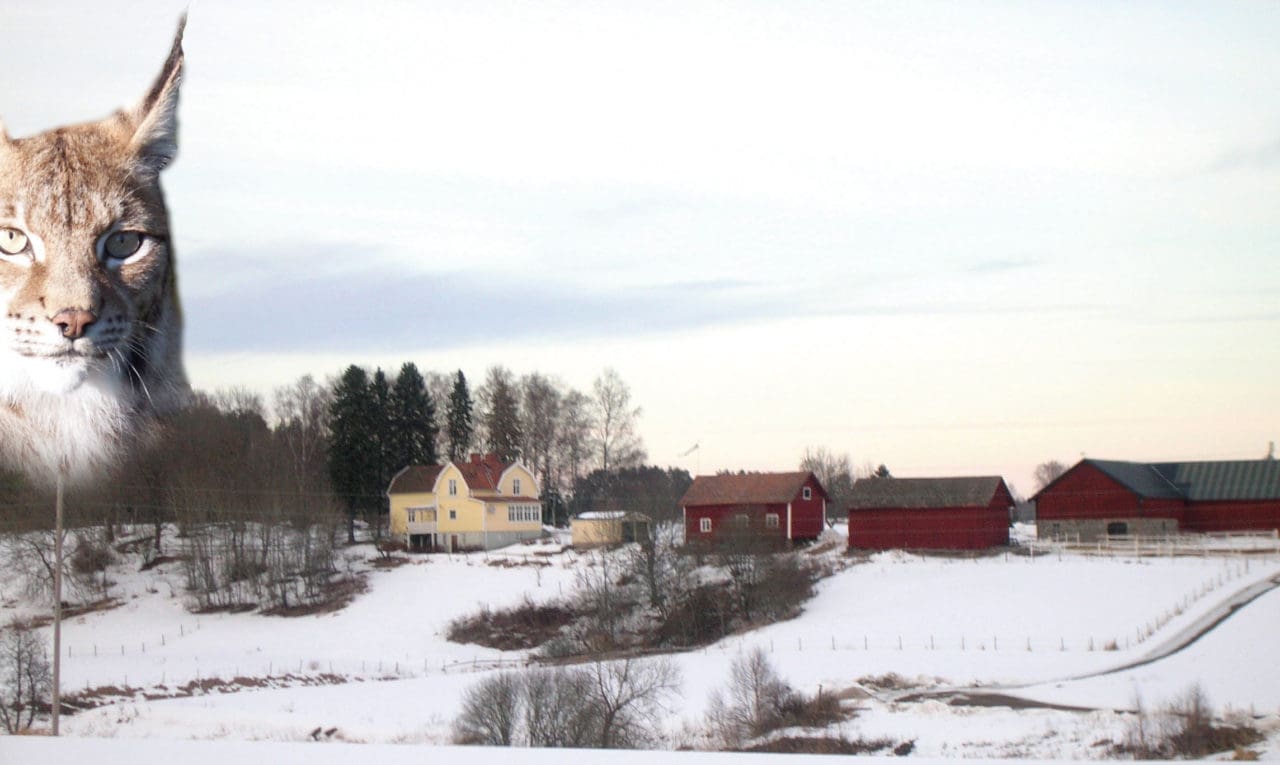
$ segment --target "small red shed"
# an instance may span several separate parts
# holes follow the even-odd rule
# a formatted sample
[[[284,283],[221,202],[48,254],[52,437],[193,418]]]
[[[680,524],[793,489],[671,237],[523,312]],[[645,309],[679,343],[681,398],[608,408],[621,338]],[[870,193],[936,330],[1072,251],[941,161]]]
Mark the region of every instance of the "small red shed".
[[[981,549],[1008,544],[1010,516],[1014,501],[1003,479],[997,476],[984,477],[910,478],[867,478],[856,481],[851,492],[849,514],[849,547],[865,549]]]
[[[729,533],[745,531],[761,538],[782,541],[816,540],[824,528],[826,503],[829,497],[813,472],[747,473],[697,476],[680,501],[684,514],[686,543],[717,541]]]

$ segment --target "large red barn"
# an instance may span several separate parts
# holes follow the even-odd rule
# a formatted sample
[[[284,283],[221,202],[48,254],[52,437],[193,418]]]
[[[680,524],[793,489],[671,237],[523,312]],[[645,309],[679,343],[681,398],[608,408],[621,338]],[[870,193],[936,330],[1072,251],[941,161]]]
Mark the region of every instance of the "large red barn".
[[[1014,501],[1003,479],[997,476],[985,477],[905,478],[878,477],[861,479],[855,482],[850,496],[848,545],[852,548],[869,549],[982,549],[1008,544],[1010,516]]]
[[[805,472],[727,474],[697,477],[680,501],[684,513],[686,541],[692,543],[708,543],[722,539],[729,533],[746,532],[755,537],[780,541],[799,541],[816,539],[823,531],[828,494],[813,473]]]
[[[1035,495],[1038,535],[1044,538],[1073,538],[1088,542],[1108,535],[1154,535],[1191,532],[1280,530],[1280,461],[1266,460],[1150,463],[1084,459]]]

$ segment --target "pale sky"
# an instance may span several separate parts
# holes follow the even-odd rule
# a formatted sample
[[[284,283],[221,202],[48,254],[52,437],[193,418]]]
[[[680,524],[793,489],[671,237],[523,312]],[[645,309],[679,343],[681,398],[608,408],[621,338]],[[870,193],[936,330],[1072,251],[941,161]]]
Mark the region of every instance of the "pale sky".
[[[244,385],[266,392],[307,372],[325,378],[350,363],[463,371],[478,382],[491,364],[551,374],[584,391],[604,366],[614,366],[633,389],[651,462],[691,469],[794,469],[806,445],[821,445],[904,476],[1001,474],[1027,494],[1036,463],[1090,456],[1132,460],[1261,458],[1280,425],[1280,3],[872,2],[249,3],[203,1],[190,7],[179,160],[165,174],[187,317],[187,367],[198,388]],[[101,116],[140,97],[163,62],[183,2],[29,4],[0,0],[0,113],[14,137]]]

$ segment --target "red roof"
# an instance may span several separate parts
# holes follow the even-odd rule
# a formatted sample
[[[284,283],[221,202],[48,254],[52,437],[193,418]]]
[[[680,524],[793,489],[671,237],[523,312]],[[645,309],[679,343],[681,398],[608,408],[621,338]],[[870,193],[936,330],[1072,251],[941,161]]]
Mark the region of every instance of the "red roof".
[[[515,463],[504,463],[495,454],[472,454],[467,461],[457,460],[452,463],[460,470],[467,485],[473,491],[497,491],[500,478],[503,472]],[[444,465],[413,465],[405,468],[393,478],[388,489],[388,494],[399,493],[432,492]]]
[[[753,504],[784,504],[790,502],[799,495],[802,487],[812,478],[818,492],[829,501],[829,496],[811,472],[729,474],[710,476],[698,476],[680,501],[680,505],[686,506]]]

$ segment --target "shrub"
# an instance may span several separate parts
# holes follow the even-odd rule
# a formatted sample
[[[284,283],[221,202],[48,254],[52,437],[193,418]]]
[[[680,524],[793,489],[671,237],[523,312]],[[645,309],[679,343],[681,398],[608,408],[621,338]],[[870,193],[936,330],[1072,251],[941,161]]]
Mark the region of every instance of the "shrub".
[[[1196,684],[1187,689],[1183,694],[1165,705],[1153,715],[1148,713],[1141,700],[1137,700],[1135,717],[1127,730],[1125,740],[1117,749],[1121,753],[1130,755],[1137,759],[1201,758],[1211,754],[1235,749],[1261,741],[1263,737],[1251,726],[1214,725],[1214,712],[1202,687]]]
[[[521,677],[515,673],[503,672],[480,682],[464,691],[461,706],[461,713],[454,725],[454,743],[472,745],[509,746],[513,744],[522,704],[523,685]]]
[[[711,730],[720,740],[725,748],[739,749],[745,741],[762,736],[774,730],[789,727],[825,727],[844,718],[837,698],[830,695],[805,696],[794,689],[777,675],[762,649],[758,648],[732,662],[729,682],[725,690],[714,692],[709,705],[708,723]]]
[[[454,724],[454,743],[511,746],[635,748],[653,741],[665,700],[678,689],[679,677],[674,665],[665,660],[626,660],[608,663],[596,662],[588,668],[561,668],[501,674],[485,679],[465,692],[461,712]]]
[[[114,560],[114,556],[109,546],[94,540],[81,539],[76,546],[69,562],[74,573],[83,577],[90,577],[105,570]]]
[[[526,596],[517,606],[508,609],[492,610],[485,608],[473,615],[456,619],[449,626],[447,636],[449,640],[461,643],[472,643],[502,650],[519,650],[535,648],[559,636],[561,629],[572,622],[575,616],[574,612],[567,607],[556,603],[536,604]]]

